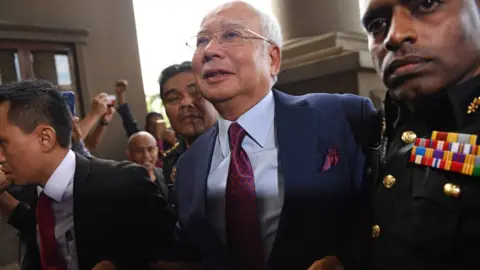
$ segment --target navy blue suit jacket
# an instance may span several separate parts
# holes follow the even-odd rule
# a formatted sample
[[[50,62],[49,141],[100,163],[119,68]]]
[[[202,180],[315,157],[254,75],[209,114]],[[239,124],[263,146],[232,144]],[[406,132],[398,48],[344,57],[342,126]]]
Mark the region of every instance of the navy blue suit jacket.
[[[284,178],[284,204],[273,248],[268,261],[268,269],[306,269],[316,260],[329,255],[336,256],[347,269],[357,269],[366,255],[371,237],[370,225],[366,225],[369,212],[364,178],[365,158],[362,148],[361,137],[368,137],[370,130],[370,123],[375,113],[372,103],[369,99],[352,95],[324,94],[311,94],[303,96],[292,96],[273,90],[275,103],[275,122],[279,151],[279,167]],[[198,250],[207,269],[238,269],[235,257],[221,240],[207,219],[206,189],[211,160],[219,127],[216,125],[201,135],[180,160],[177,169],[177,203],[179,214],[178,233],[183,241],[187,241]],[[326,171],[322,170],[328,151],[336,148],[340,160],[336,165]]]

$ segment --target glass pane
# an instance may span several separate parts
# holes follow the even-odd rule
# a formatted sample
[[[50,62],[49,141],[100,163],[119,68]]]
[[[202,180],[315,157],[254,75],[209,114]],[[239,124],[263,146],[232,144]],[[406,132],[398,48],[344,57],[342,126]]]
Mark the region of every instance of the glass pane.
[[[19,62],[19,58],[18,53],[14,53],[14,58],[15,68],[16,72],[17,80],[20,80],[21,76],[20,66]]]
[[[58,83],[61,87],[62,89],[67,88],[72,88],[72,80],[71,76],[69,59],[68,55],[62,54],[56,54],[55,57],[55,62],[57,78]]]
[[[19,66],[18,55],[15,50],[0,50],[0,84],[12,82],[21,80],[20,79],[20,70]]]

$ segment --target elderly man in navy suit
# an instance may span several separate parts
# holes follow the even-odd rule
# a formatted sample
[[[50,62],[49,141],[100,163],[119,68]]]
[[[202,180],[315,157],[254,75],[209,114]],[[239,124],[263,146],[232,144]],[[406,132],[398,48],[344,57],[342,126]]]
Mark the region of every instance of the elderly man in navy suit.
[[[272,89],[280,69],[282,37],[280,28],[276,20],[243,2],[236,1],[222,5],[203,18],[198,34],[187,43],[195,50],[192,63],[201,94],[215,106],[220,116],[218,123],[202,135],[180,159],[177,171],[177,192],[179,216],[178,232],[181,239],[197,249],[205,269],[343,269],[357,269],[361,267],[371,234],[368,228],[359,217],[366,215],[368,195],[364,193],[365,188],[364,171],[366,162],[361,138],[367,138],[376,113],[369,99],[351,95],[325,94],[312,94],[304,96],[291,96]]]

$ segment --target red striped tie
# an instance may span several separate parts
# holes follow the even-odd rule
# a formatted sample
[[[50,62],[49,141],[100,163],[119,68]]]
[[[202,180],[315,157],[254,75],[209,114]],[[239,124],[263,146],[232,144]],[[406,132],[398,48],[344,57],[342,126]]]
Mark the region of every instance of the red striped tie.
[[[42,269],[45,270],[65,270],[66,266],[64,261],[60,256],[55,237],[55,220],[54,213],[52,207],[52,199],[50,198],[42,192],[40,195],[37,206],[37,219],[39,236],[40,244],[40,253]]]
[[[264,254],[260,229],[260,224],[257,210],[254,177],[253,170],[247,154],[241,145],[246,135],[246,131],[237,123],[232,123],[228,131],[230,144],[231,157],[227,181],[226,194],[226,227],[227,239],[229,247],[236,256],[240,259],[243,264],[243,269],[254,270],[265,269]]]

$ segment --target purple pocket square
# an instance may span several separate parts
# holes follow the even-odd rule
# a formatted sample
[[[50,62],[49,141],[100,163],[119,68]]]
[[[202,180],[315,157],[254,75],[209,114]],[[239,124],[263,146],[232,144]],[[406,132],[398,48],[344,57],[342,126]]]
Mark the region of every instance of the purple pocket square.
[[[322,167],[322,172],[330,169],[337,165],[340,159],[340,156],[337,149],[336,148],[332,148],[331,150],[330,148],[325,158],[325,161]]]

